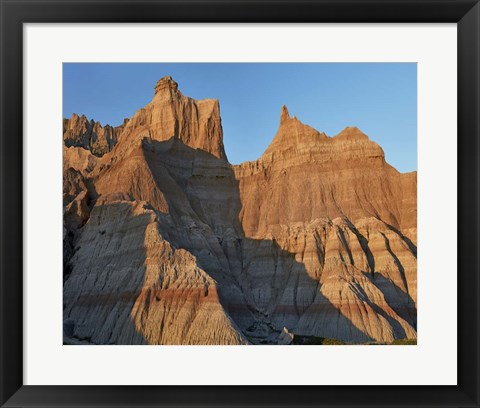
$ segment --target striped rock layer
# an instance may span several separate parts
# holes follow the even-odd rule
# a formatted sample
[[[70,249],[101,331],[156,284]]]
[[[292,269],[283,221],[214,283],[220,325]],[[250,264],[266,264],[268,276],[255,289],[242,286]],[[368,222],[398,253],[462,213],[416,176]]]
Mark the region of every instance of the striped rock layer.
[[[348,128],[332,138],[300,122],[283,107],[278,131],[269,147],[257,161],[231,166],[224,151],[219,102],[211,99],[199,101],[184,96],[169,76],[158,81],[152,101],[117,128],[106,126],[103,134],[94,124],[88,140],[89,121],[77,116],[64,122],[64,326],[66,344],[278,344],[283,333],[338,339],[348,343],[389,343],[397,339],[416,339],[416,173],[402,174],[386,163],[383,150],[357,128]]]

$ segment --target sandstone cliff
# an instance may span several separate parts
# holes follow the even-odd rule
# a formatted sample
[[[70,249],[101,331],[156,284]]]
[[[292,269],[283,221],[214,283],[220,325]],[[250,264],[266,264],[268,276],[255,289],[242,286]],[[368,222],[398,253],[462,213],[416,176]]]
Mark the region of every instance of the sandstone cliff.
[[[290,117],[286,106],[282,109],[279,129],[270,146],[257,161],[234,166],[228,163],[224,149],[218,100],[198,101],[184,96],[170,76],[157,82],[153,100],[119,128],[102,133],[90,122],[76,115],[64,124],[64,259],[65,263],[64,308],[66,343],[121,344],[287,344],[293,336],[328,337],[350,343],[391,342],[396,339],[416,339],[416,173],[402,174],[386,163],[383,150],[357,128],[348,128],[332,138]]]

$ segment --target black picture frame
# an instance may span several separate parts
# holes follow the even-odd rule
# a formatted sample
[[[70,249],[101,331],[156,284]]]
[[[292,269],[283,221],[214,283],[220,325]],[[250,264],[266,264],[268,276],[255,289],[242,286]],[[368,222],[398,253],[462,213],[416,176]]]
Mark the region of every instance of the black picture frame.
[[[480,74],[480,0],[263,0],[259,1],[237,0],[112,0],[87,1],[71,0],[0,0],[1,29],[0,192],[0,289],[1,293],[0,350],[0,404],[5,407],[85,407],[224,406],[246,407],[265,406],[291,406],[354,407],[358,406],[479,407],[479,280],[480,136],[479,78]],[[23,386],[23,140],[23,23],[47,23],[208,22],[234,23],[239,22],[306,22],[431,23],[446,22],[457,23],[458,33],[458,332],[458,386],[207,386]]]

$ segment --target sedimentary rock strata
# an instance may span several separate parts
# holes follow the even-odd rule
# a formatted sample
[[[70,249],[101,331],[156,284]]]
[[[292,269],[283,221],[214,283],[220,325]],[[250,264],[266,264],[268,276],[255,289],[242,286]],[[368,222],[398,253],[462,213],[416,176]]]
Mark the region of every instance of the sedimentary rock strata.
[[[278,133],[259,160],[231,166],[224,151],[219,104],[218,100],[195,100],[184,96],[170,76],[157,82],[152,101],[117,128],[103,127],[77,115],[64,122],[64,311],[66,344],[290,344],[295,336],[331,338],[348,343],[389,343],[396,339],[416,339],[416,173],[401,174],[386,162],[383,150],[357,128],[348,128],[332,138],[291,117],[286,107],[282,108]]]

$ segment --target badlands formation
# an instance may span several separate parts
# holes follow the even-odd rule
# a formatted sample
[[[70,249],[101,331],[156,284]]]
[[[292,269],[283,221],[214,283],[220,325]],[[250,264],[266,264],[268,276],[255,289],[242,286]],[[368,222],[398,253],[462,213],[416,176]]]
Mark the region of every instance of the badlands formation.
[[[332,138],[291,117],[286,107],[282,107],[279,128],[271,144],[258,160],[231,166],[225,154],[218,99],[195,100],[183,95],[170,76],[157,82],[153,100],[118,127],[103,126],[78,114],[64,121],[64,343],[69,344],[290,344],[293,338],[328,338],[347,343],[390,343],[397,339],[416,339],[416,172],[402,174],[385,162],[384,151],[357,128],[350,126]]]

